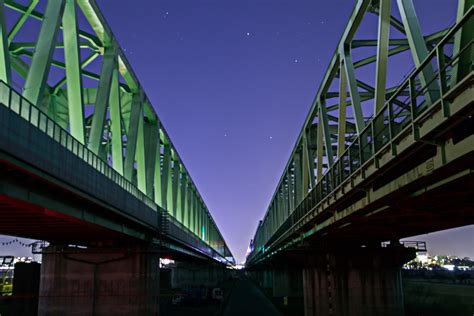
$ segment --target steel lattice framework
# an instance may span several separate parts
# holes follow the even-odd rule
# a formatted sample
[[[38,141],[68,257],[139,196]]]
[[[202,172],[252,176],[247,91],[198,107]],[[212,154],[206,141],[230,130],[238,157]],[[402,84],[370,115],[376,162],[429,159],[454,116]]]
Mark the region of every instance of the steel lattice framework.
[[[94,0],[34,0],[26,1],[0,0],[0,80],[21,91],[22,96],[66,131],[78,142],[112,168],[132,186],[126,186],[132,192],[140,191],[150,200],[168,212],[171,216],[224,257],[233,257],[187,170],[177,152],[118,43]]]
[[[474,0],[452,1],[452,5],[457,7],[457,19],[455,25],[428,35],[422,33],[413,0],[358,0],[321,83],[289,159],[264,217],[260,222],[250,246],[251,252],[247,259],[247,264],[255,263],[275,250],[275,242],[298,223],[303,221],[306,214],[344,182],[350,181],[351,176],[394,139],[403,128],[410,125],[424,110],[437,101],[452,87],[472,71],[474,56],[473,38],[474,28],[473,10]],[[408,51],[415,69],[399,85],[388,86],[387,70],[392,57]],[[376,39],[365,40],[356,37],[358,30],[365,20],[375,17],[377,17],[378,35]],[[364,80],[364,69],[375,78],[373,87]],[[369,47],[376,47],[376,53],[360,57],[359,49],[366,52]],[[398,10],[401,20],[394,15],[393,9]],[[449,108],[445,106],[445,115],[449,115]],[[412,131],[416,140],[416,126]],[[393,156],[397,154],[392,145]]]

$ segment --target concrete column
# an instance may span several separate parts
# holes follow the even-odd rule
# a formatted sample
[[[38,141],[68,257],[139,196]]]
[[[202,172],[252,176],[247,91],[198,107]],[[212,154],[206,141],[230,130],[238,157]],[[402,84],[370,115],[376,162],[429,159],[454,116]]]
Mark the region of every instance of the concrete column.
[[[171,284],[173,289],[186,289],[198,287],[206,287],[211,288],[217,286],[224,281],[228,274],[225,266],[209,263],[186,262],[182,261],[176,263],[176,266],[171,269]]]
[[[13,300],[12,315],[37,315],[40,278],[40,264],[35,262],[28,263],[22,262],[17,262],[14,267],[13,290],[13,298],[19,298]]]
[[[272,271],[273,289],[273,297],[303,297],[303,275],[301,269],[275,269]]]
[[[257,270],[252,272],[251,273],[252,279],[263,289],[267,290],[271,290],[273,287],[273,275],[271,270]]]
[[[44,250],[42,259],[38,315],[158,315],[159,269],[159,255],[148,246],[139,244],[114,248],[89,248],[85,249],[60,246],[51,246]]]
[[[307,258],[307,265],[303,270],[303,280],[305,316],[340,316],[344,315],[361,316],[381,315],[388,316],[400,316],[404,315],[402,288],[400,270],[402,264],[415,257],[413,250],[400,247],[398,248],[382,248],[374,249],[360,248],[357,252],[337,253],[327,253],[315,254]]]

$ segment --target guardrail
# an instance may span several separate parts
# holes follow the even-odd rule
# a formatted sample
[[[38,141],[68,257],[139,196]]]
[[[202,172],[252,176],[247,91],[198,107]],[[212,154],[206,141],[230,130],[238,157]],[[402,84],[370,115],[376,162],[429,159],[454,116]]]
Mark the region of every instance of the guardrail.
[[[7,84],[0,80],[0,103],[43,132],[58,143],[111,180],[155,211],[159,211],[155,202],[138,189],[135,185],[126,179],[99,157],[92,152],[87,147],[72,136],[69,132],[54,121],[46,114]]]

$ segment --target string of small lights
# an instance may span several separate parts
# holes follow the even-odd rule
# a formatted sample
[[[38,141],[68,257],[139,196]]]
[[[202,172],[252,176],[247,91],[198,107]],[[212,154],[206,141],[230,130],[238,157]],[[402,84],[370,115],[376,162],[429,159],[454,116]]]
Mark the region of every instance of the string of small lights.
[[[8,241],[4,241],[0,243],[1,246],[7,246],[15,244],[17,244],[23,247],[33,247],[35,243],[36,242],[30,243],[25,243],[20,240],[16,238]]]

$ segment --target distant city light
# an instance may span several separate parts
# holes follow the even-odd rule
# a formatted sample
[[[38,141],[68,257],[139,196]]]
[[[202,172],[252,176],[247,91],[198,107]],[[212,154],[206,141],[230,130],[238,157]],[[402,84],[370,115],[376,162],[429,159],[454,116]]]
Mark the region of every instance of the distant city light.
[[[160,264],[159,262],[160,268],[165,268],[167,267],[175,264],[175,261],[171,259],[167,258],[160,258]]]

